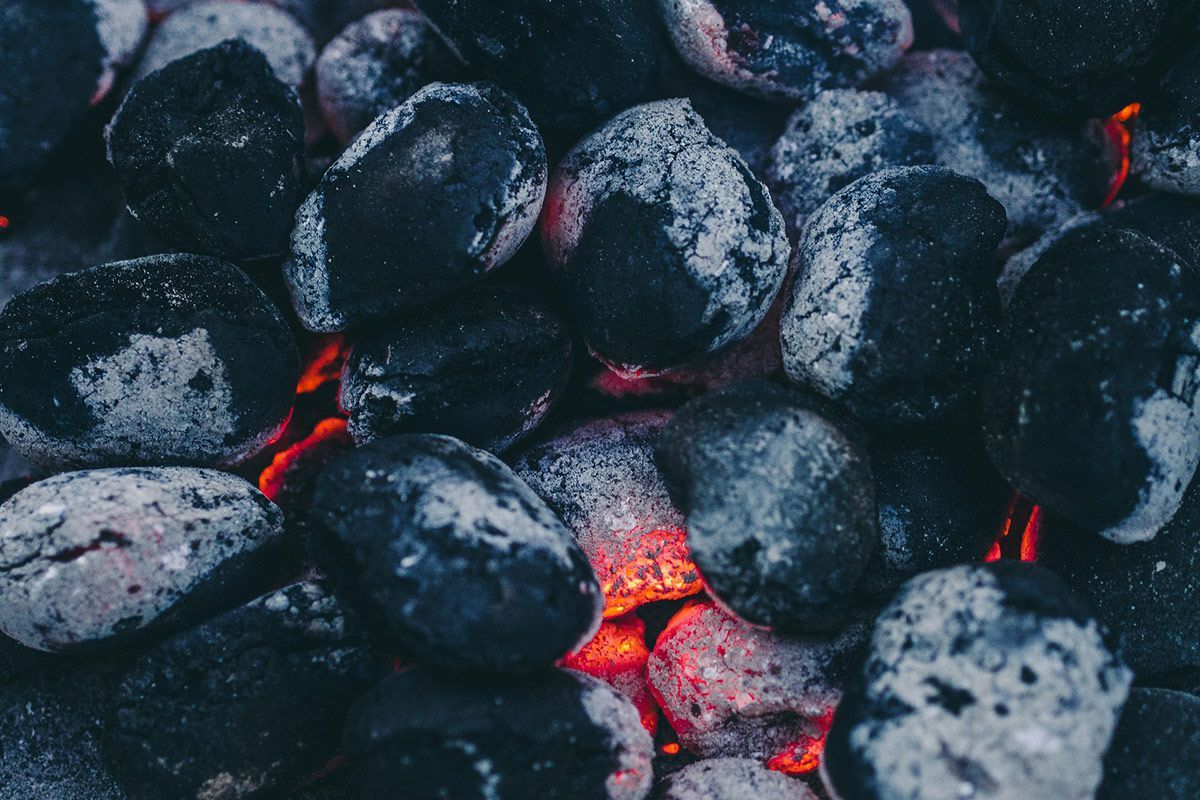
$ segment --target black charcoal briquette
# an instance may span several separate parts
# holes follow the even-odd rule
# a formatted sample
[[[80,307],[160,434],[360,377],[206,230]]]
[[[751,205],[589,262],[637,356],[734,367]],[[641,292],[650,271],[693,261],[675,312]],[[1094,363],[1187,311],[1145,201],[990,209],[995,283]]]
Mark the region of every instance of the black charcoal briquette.
[[[259,0],[288,12],[303,24],[310,32],[320,46],[324,46],[348,25],[373,12],[391,7],[409,5],[403,0]]]
[[[764,767],[760,762],[744,758],[713,758],[691,764],[663,780],[655,789],[654,800],[816,800],[816,795],[801,781]]]
[[[1133,688],[1124,708],[1110,748],[1105,758],[1104,779],[1095,800],[1193,800],[1200,795],[1200,699],[1186,693],[1150,688]]]
[[[1200,47],[1192,47],[1164,77],[1156,88],[1148,93],[1141,105],[1141,112],[1134,123],[1130,151],[1131,169],[1141,182],[1156,189],[1200,196],[1200,80]]]

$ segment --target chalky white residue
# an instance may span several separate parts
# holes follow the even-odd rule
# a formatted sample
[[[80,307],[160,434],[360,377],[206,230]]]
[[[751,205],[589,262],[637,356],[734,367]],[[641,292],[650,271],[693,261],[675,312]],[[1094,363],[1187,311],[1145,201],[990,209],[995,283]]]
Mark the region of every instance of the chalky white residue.
[[[744,758],[713,758],[694,763],[669,776],[664,781],[665,790],[659,800],[817,800],[816,795],[802,782],[776,771],[768,769],[758,761]]]
[[[1193,195],[1200,195],[1200,136],[1194,125],[1186,125],[1177,130],[1160,130],[1151,124],[1148,116],[1134,122],[1130,151],[1131,172],[1149,186],[1163,191]]]
[[[93,105],[99,102],[108,94],[118,70],[131,62],[146,32],[147,24],[147,10],[142,0],[90,0],[96,16],[100,42],[106,54],[102,64],[102,68],[92,100]]]
[[[605,683],[586,674],[569,671],[582,686],[581,700],[585,713],[596,726],[609,734],[608,744],[615,752],[618,767],[606,778],[607,797],[611,800],[642,800],[649,791],[653,777],[653,743],[649,734],[643,726],[637,709],[630,700]]]

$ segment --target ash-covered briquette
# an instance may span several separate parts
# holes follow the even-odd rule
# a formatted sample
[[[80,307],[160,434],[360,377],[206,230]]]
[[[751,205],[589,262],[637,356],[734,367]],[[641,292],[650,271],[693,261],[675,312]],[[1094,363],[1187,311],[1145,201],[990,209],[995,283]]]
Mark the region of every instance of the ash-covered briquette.
[[[781,333],[785,371],[793,381],[843,405],[861,419],[884,428],[927,424],[957,416],[974,400],[976,380],[989,365],[995,330],[999,322],[999,299],[992,260],[1005,230],[1005,212],[979,182],[939,166],[891,168],[866,176],[835,194],[810,218],[795,256],[796,274],[782,318]]]
[[[909,166],[935,163],[933,137],[923,124],[899,106],[895,100],[880,92],[837,89],[822,92],[793,113],[782,136],[773,146],[767,180],[773,189],[791,236],[798,239],[808,217],[835,193],[859,178],[888,167]]]
[[[323,49],[316,64],[316,86],[321,109],[328,124],[340,141],[349,142],[377,117],[401,104],[420,89],[431,82],[455,80],[465,71],[462,65],[421,14],[408,9],[389,9],[373,13],[349,25]]]
[[[816,796],[803,782],[767,768],[757,761],[743,758],[713,758],[694,763],[671,775],[656,786],[653,800],[817,800]]]
[[[697,72],[719,83],[760,97],[785,101],[807,101],[822,89],[855,87],[893,66],[913,43],[912,17],[903,0],[786,0],[780,3],[757,0],[655,0],[679,55]]]
[[[338,459],[320,476],[313,501],[314,524],[320,528],[318,551],[343,591],[377,629],[418,660],[456,670],[521,671],[549,664],[588,640],[599,625],[603,597],[590,566],[573,537],[540,498],[497,458],[449,436],[410,434],[375,441]]]
[[[860,682],[849,691],[837,709],[822,761],[822,777],[840,800],[1058,800],[1092,797],[1101,779],[1103,758],[1131,684],[1131,674],[1117,655],[1106,631],[1057,577],[1037,565],[1009,562],[979,566],[962,566],[930,572],[911,580],[876,622]]]
[[[241,39],[233,39],[177,59],[134,84],[106,130],[108,153],[132,214],[172,247],[241,261],[276,256],[286,251],[288,234],[301,192],[304,122],[296,92],[277,78],[263,53]]]
[[[103,100],[113,85],[118,69],[127,64],[136,52],[146,29],[146,10],[142,0],[7,0],[0,8],[0,74],[4,75],[0,92],[0,189],[17,190],[34,179],[72,132],[85,120],[90,108]]]
[[[116,263],[66,275],[14,297],[0,313],[0,434],[23,455],[46,468],[168,463],[210,465],[235,463],[258,452],[282,427],[291,408],[300,362],[291,332],[277,308],[243,272],[217,259],[186,255],[163,255]]]
[[[657,459],[686,511],[688,547],[708,590],[724,606],[748,622],[783,632],[829,629],[838,625],[849,609],[857,585],[879,540],[872,476],[868,460],[855,436],[843,431],[812,402],[790,390],[765,381],[749,381],[697,398],[680,409],[658,439]]]
[[[1185,693],[1151,688],[1133,688],[1125,705],[1110,747],[1104,761],[1104,778],[1095,800],[1193,800],[1200,795],[1200,698]]]
[[[1145,184],[1164,191],[1200,195],[1200,47],[1192,47],[1178,62],[1143,100],[1140,113],[1134,123],[1130,154],[1132,172]]]
[[[567,325],[550,307],[527,292],[511,287],[487,285],[464,291],[440,303],[419,309],[356,338],[342,374],[339,405],[349,416],[349,430],[359,444],[398,433],[441,433],[451,435],[491,452],[501,452],[531,433],[543,420],[565,389],[572,361],[572,337]]]
[[[337,752],[339,727],[353,701],[381,674],[376,661],[351,616],[319,583],[296,583],[260,597],[158,645],[133,663],[116,688],[113,711],[102,732],[106,761],[131,798],[186,798],[231,800],[284,793],[318,771]]]
[[[960,4],[959,19],[966,48],[985,73],[1021,101],[1049,114],[1105,117],[1138,100],[1147,84],[1178,59],[1200,5],[1194,0],[1107,0],[1099,5],[1092,0],[1058,0],[1048,3],[1013,3],[1002,0],[968,0]]]
[[[282,9],[300,21],[312,35],[321,48],[336,36],[348,25],[373,12],[397,6],[410,5],[404,0],[256,0]]]
[[[511,258],[535,227],[546,188],[547,166],[543,140],[521,104],[494,85],[433,83],[422,89],[403,104],[375,120],[327,171],[320,183],[300,207],[292,235],[292,255],[283,270],[300,321],[310,330],[332,332],[346,329],[428,303],[475,282]]]
[[[531,800],[643,800],[651,786],[653,745],[632,702],[602,682],[578,672],[548,669],[523,677],[449,676],[438,670],[419,668],[385,678],[352,708],[344,729],[344,749],[364,800],[395,800],[399,791],[408,800]]]
[[[1200,272],[1155,242],[1130,230],[1094,225],[1068,232],[1047,250],[1019,284],[1006,312],[997,354],[982,380],[983,420],[989,453],[1002,474],[1024,495],[1082,527],[1122,545],[1152,539],[1177,511],[1200,460],[1200,361],[1195,354],[1200,343]]]
[[[542,236],[547,258],[587,342],[598,358],[623,375],[656,374],[684,366],[748,336],[766,315],[783,282],[789,250],[783,222],[765,187],[751,174],[744,160],[710,132],[687,100],[665,100],[628,109],[577,144],[554,172],[542,221]]]

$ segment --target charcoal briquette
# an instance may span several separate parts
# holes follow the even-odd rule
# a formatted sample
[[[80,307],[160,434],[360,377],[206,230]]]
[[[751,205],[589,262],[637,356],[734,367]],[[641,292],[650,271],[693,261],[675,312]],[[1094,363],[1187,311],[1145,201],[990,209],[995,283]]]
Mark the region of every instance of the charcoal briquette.
[[[690,764],[667,778],[656,786],[653,800],[816,800],[816,796],[803,782],[766,768],[759,762],[744,758],[713,758]]]
[[[1095,800],[1139,800],[1144,797],[1159,800],[1190,800],[1200,796],[1200,700],[1191,694],[1159,689],[1133,688],[1125,705],[1105,761],[1104,779]]]
[[[301,22],[315,39],[318,45],[322,47],[336,36],[347,26],[373,12],[397,6],[407,6],[406,0],[257,0],[285,11]]]
[[[1200,47],[1192,47],[1143,100],[1140,113],[1134,123],[1130,152],[1131,169],[1143,184],[1165,191],[1200,196],[1200,110]]]

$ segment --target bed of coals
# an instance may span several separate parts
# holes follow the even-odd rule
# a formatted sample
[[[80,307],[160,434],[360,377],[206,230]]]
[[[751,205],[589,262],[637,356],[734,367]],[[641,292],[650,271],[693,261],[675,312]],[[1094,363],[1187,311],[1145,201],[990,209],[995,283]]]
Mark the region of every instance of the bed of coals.
[[[1200,0],[0,0],[0,800],[1198,800],[1200,782]]]

